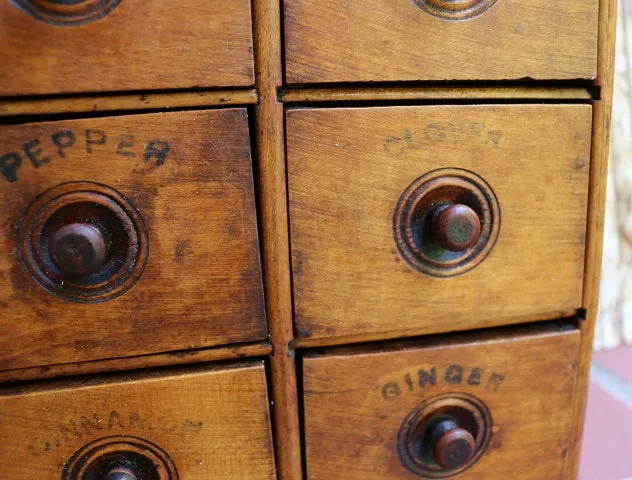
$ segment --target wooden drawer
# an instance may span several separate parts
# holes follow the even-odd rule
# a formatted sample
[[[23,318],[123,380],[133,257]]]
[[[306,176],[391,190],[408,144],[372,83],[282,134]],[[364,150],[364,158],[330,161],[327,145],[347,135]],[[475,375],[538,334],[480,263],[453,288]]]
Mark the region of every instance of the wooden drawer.
[[[197,0],[166,2],[158,0],[122,1],[118,0],[84,1],[17,0],[0,5],[0,43],[3,47],[3,65],[0,71],[0,95],[41,94],[237,86],[241,87],[254,85],[251,13],[249,0],[227,0],[220,2]]]
[[[398,335],[461,330],[521,321],[527,318],[553,317],[581,306],[591,133],[591,105],[487,105],[483,106],[435,106],[329,109],[296,109],[287,111],[287,155],[295,321],[298,336],[316,338],[394,332]],[[434,234],[425,235],[433,207],[442,205],[447,204],[469,204],[481,218],[482,232],[477,245],[455,256],[435,249]],[[421,195],[431,179],[440,183],[447,179],[446,199]],[[420,234],[429,240],[421,257],[415,249]]]
[[[321,2],[306,0],[284,0],[286,81],[294,83],[447,80],[591,79],[596,76],[598,0],[563,0],[553,2],[546,0],[382,0],[329,0]]]
[[[227,478],[227,479],[276,479],[271,433],[265,372],[262,362],[250,362],[229,367],[200,369],[163,375],[127,376],[104,380],[31,386],[0,392],[0,432],[5,436],[0,448],[0,476],[5,480],[33,480],[52,479],[73,480],[105,478],[108,472],[119,468],[129,468],[139,479],[160,480]]]
[[[573,417],[572,406],[579,349],[579,332],[570,327],[548,326],[540,330],[529,329],[491,334],[466,335],[389,348],[363,349],[334,349],[323,354],[311,354],[304,358],[304,403],[307,474],[311,480],[335,478],[364,479],[445,478],[459,473],[458,478],[470,480],[534,479],[549,480],[564,478]],[[453,421],[447,429],[445,421]]]
[[[265,339],[266,334],[247,113],[243,108],[192,112],[123,116],[0,127],[0,239],[0,332],[0,370],[135,355]]]

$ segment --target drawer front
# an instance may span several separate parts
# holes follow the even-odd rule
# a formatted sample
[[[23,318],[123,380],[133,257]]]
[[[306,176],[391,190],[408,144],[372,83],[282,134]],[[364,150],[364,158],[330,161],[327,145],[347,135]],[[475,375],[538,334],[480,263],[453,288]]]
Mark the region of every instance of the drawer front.
[[[43,94],[206,87],[249,86],[254,84],[251,13],[249,0],[227,0],[220,2],[189,0],[174,2],[147,0],[131,2],[117,0],[83,1],[16,0],[2,2],[0,9],[0,44],[3,50],[3,67],[0,73],[0,95]]]
[[[591,130],[591,105],[492,105],[488,106],[436,106],[330,109],[299,109],[287,111],[287,154],[295,320],[298,336],[316,338],[373,333],[396,332],[418,334],[497,325],[528,317],[541,317],[581,307]],[[454,253],[437,243],[435,206],[468,205],[479,223],[480,238],[473,247]],[[457,220],[470,218],[457,212]]]
[[[307,472],[310,479],[346,478],[381,479],[444,478],[455,476],[466,480],[517,479],[563,479],[573,417],[571,410],[579,349],[579,335],[576,330],[563,332],[548,329],[536,332],[528,331],[483,336],[459,337],[404,348],[354,352],[351,348],[338,352],[304,358],[304,400]]]
[[[517,79],[590,79],[596,76],[598,1],[564,0],[553,2],[546,0],[377,0],[330,0],[319,2],[304,0],[284,0],[286,79],[288,83],[352,82],[383,81]]]
[[[3,285],[0,296],[0,370],[161,352],[264,339],[266,334],[247,114],[243,108],[197,112],[139,115],[1,127],[0,156],[0,276]]]
[[[0,474],[4,480],[31,480],[52,479],[73,480],[111,478],[161,480],[225,478],[238,480],[275,478],[273,453],[265,373],[262,363],[251,363],[238,366],[194,371],[163,376],[130,377],[104,382],[93,381],[87,384],[53,386],[0,394],[0,430],[5,439],[0,447]],[[136,476],[106,476],[110,473],[121,470]]]

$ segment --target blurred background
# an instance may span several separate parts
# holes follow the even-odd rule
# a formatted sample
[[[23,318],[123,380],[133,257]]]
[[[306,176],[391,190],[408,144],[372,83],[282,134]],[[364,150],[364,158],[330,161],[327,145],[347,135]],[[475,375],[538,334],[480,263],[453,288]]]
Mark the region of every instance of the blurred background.
[[[595,347],[583,444],[580,480],[632,480],[632,0],[619,0],[619,14],[618,19],[610,167],[609,172],[600,307],[595,339]]]

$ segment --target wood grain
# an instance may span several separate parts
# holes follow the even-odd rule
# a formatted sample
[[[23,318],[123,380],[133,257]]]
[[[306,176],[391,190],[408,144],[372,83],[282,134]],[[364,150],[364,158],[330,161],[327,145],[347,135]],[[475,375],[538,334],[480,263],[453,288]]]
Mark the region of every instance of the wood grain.
[[[192,349],[156,354],[73,363],[51,365],[4,371],[0,371],[0,383],[10,382],[47,379],[61,377],[112,372],[181,365],[189,365],[209,362],[269,356],[272,352],[272,345],[266,342],[249,344],[239,344],[199,349]]]
[[[348,87],[338,85],[328,88],[287,88],[280,91],[280,99],[285,103],[357,101],[404,101],[427,100],[500,100],[505,99],[536,100],[591,100],[592,96],[587,89],[579,88],[517,87],[492,87],[488,86],[478,87],[448,86],[434,87]]]
[[[598,1],[566,0],[552,2],[545,0],[505,0],[497,2],[478,18],[459,21],[446,21],[425,13],[412,1],[395,2],[387,0],[330,0],[319,2],[304,0],[284,0],[286,64],[286,81],[291,84],[298,83],[443,80],[593,79],[596,74]]]
[[[590,191],[588,199],[589,219],[587,231],[583,305],[586,310],[586,321],[581,324],[581,345],[577,387],[573,407],[575,413],[571,447],[572,453],[569,459],[569,478],[574,479],[578,477],[580,454],[590,375],[594,336],[599,304],[599,291],[603,245],[603,237],[606,202],[606,193],[610,141],[613,91],[614,56],[616,38],[617,0],[600,0],[598,77],[596,83],[600,88],[601,100],[594,103],[594,114],[592,140]]]
[[[500,479],[509,478],[519,480],[571,478],[564,475],[573,411],[567,407],[573,399],[579,348],[578,330],[558,331],[551,326],[540,331],[508,332],[497,334],[454,335],[440,340],[423,341],[416,346],[408,344],[388,348],[330,350],[322,354],[308,354],[304,360],[304,399],[307,471],[310,480],[337,478],[362,479],[407,479],[415,477],[399,463],[397,447],[398,429],[410,411],[423,401],[441,394],[470,394],[483,401],[489,409],[493,422],[491,442],[486,452],[474,466],[457,477],[465,480]],[[434,368],[434,383],[430,380]]]
[[[265,275],[266,309],[270,339],[274,346],[274,352],[270,359],[272,385],[275,448],[279,480],[298,480],[302,478],[302,461],[295,354],[289,345],[293,337],[292,303],[287,205],[284,130],[284,107],[277,99],[277,90],[282,84],[281,6],[278,0],[253,0],[255,36],[257,89],[261,98],[255,112],[259,197],[262,241],[262,257]]]
[[[220,2],[209,2],[202,0],[186,0],[175,3],[156,0],[144,0],[132,2],[123,1],[105,17],[81,26],[53,26],[37,20],[20,10],[11,2],[3,2],[0,8],[0,41],[3,65],[0,75],[0,95],[29,95],[42,94],[211,87],[252,86],[254,82],[250,1],[244,0],[231,0]]]
[[[122,111],[131,111],[216,106],[257,104],[258,96],[255,90],[250,90],[224,90],[197,92],[153,93],[139,94],[109,95],[84,96],[65,98],[65,97],[29,99],[14,99],[0,100],[0,117],[27,115],[62,114],[76,113]]]
[[[244,108],[161,114],[138,115],[6,126],[1,128],[0,152],[4,155],[9,152],[22,152],[23,163],[17,171],[15,183],[0,176],[0,209],[2,213],[0,254],[0,370],[192,349],[230,343],[264,340],[266,333],[247,117]],[[17,227],[29,204],[42,192],[60,183],[87,180],[108,185],[123,194],[140,212],[148,229],[149,259],[140,280],[125,294],[118,298],[95,304],[79,304],[53,297],[34,282],[22,266],[16,243]],[[170,151],[161,166],[155,158],[146,159],[145,152],[151,141],[168,141]],[[50,139],[59,131],[74,131],[75,144],[59,152]],[[38,140],[37,168],[29,161],[22,150],[24,142]],[[106,137],[105,145],[87,144],[86,131],[91,129],[90,139]]]
[[[510,323],[518,318],[578,308],[581,304],[592,108],[588,105],[492,105],[488,106],[449,106],[313,109],[296,109],[287,112],[287,151],[296,336],[317,338],[414,330],[416,334],[453,331]],[[489,256],[474,269],[458,277],[440,279],[420,274],[403,261],[397,250],[393,234],[393,211],[402,192],[421,174],[443,167],[457,167],[475,172],[489,184],[497,196],[501,209],[500,236]]]
[[[165,374],[128,375],[104,379],[93,379],[8,390],[0,393],[0,432],[4,437],[0,450],[3,460],[0,466],[0,474],[4,480],[35,480],[60,478],[64,465],[76,451],[91,441],[110,436],[135,436],[156,444],[172,458],[180,478],[193,480],[215,478],[264,480],[276,478],[269,419],[267,391],[263,362],[254,362],[225,367],[217,367]]]

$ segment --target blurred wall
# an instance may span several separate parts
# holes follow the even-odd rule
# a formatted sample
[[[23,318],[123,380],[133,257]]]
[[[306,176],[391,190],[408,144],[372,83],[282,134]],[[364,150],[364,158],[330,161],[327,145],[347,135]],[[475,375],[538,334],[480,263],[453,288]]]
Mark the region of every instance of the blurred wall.
[[[602,281],[600,291],[600,308],[595,339],[595,349],[611,349],[625,343],[632,343],[632,3],[628,0],[619,0],[619,9],[615,66],[615,79],[610,166],[608,184]]]

